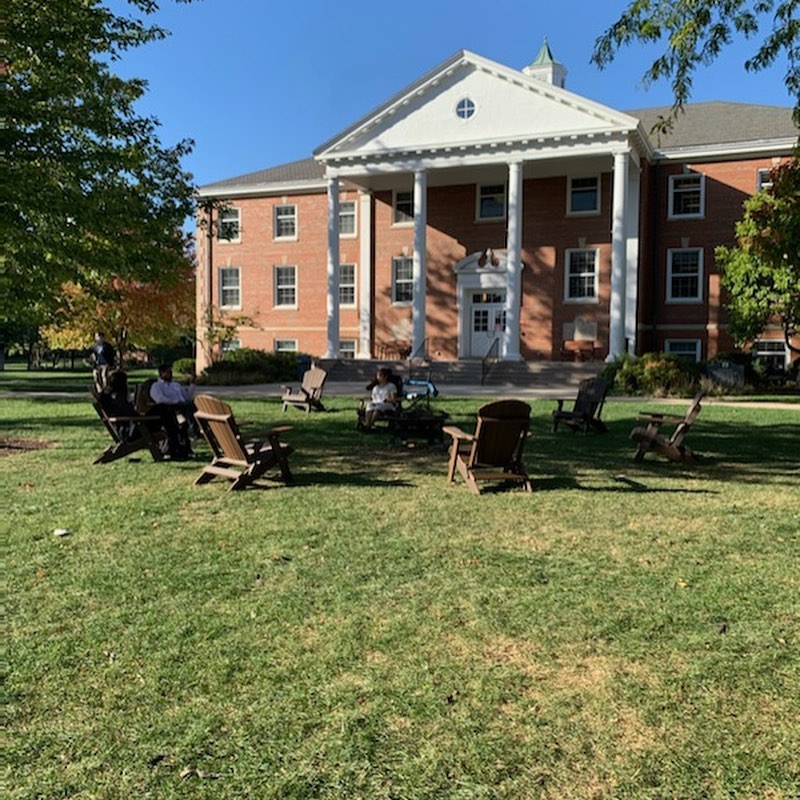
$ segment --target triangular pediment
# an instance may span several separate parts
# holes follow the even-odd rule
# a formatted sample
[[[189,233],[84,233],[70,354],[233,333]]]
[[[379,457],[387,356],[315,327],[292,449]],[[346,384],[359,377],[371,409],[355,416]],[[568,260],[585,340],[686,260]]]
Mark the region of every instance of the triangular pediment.
[[[320,147],[314,154],[322,160],[353,156],[379,156],[394,152],[424,151],[446,147],[456,148],[484,143],[517,141],[622,132],[636,129],[639,120],[543,81],[466,51],[461,51],[352,126]],[[475,110],[470,116],[458,115],[459,104],[468,101]]]

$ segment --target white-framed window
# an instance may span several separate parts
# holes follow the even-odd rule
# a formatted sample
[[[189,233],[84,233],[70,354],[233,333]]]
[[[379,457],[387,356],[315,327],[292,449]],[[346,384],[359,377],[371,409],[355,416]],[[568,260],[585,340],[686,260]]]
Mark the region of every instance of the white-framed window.
[[[241,308],[241,270],[237,267],[223,267],[219,269],[219,302],[221,308]]]
[[[593,177],[568,178],[567,207],[567,214],[572,216],[595,215],[600,213],[600,179],[598,175]]]
[[[477,186],[476,209],[476,218],[479,220],[498,220],[505,219],[506,215],[506,189],[505,184],[488,184]]]
[[[356,352],[356,341],[352,339],[340,339],[339,346],[339,358],[343,360],[354,360]]]
[[[355,264],[350,263],[348,264],[340,264],[339,269],[339,304],[343,307],[354,307],[356,304],[356,273]]]
[[[241,342],[238,338],[234,338],[227,341],[222,342],[221,349],[224,355],[226,353],[232,352],[241,348]]]
[[[771,189],[773,185],[771,178],[771,168],[760,168],[757,170],[756,191],[765,191]]]
[[[225,243],[232,243],[239,242],[241,233],[240,220],[240,210],[237,208],[226,208],[219,211],[217,234],[218,241]]]
[[[705,176],[697,173],[687,174],[669,175],[669,219],[680,219],[703,218],[705,206]]]
[[[582,249],[566,249],[565,254],[565,289],[564,298],[566,302],[576,302],[597,301],[599,254],[597,249],[580,248]]]
[[[357,232],[356,221],[356,201],[341,201],[339,207],[339,230],[340,236],[347,237],[355,237]]]
[[[467,97],[464,97],[457,102],[455,110],[457,117],[463,120],[471,118],[476,112],[476,106],[473,100]]]
[[[276,205],[274,211],[274,239],[297,239],[297,206],[288,204],[286,205]]]
[[[274,306],[293,308],[297,307],[297,270],[295,265],[276,265],[274,268]]]
[[[297,352],[298,350],[296,339],[274,339],[274,352]]]
[[[395,190],[393,193],[393,224],[398,225],[404,225],[413,224],[414,214],[414,198],[413,191],[399,191]]]
[[[395,304],[410,304],[413,300],[413,259],[410,257],[396,257],[392,259],[392,302]]]
[[[701,360],[701,339],[679,339],[669,338],[665,340],[665,352],[677,355],[690,361],[697,362]]]
[[[669,249],[667,256],[667,301],[674,303],[692,303],[701,302],[703,298],[703,248],[681,248],[679,249]]]
[[[785,342],[781,340],[773,339],[754,340],[751,350],[751,353],[754,358],[764,363],[769,373],[782,373],[789,364],[789,356]]]

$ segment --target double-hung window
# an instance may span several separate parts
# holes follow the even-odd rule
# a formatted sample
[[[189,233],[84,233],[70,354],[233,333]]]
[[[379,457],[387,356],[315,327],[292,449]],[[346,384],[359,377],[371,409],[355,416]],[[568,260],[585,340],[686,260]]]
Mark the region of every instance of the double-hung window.
[[[598,268],[599,258],[597,249],[567,249],[565,256],[565,301],[570,302],[576,302],[593,301],[597,299]]]
[[[274,267],[274,307],[287,307],[292,308],[297,306],[297,273],[296,266],[292,265],[279,265]]]
[[[277,205],[274,211],[274,239],[295,239],[297,236],[297,207],[294,205]]]
[[[239,267],[224,267],[219,269],[219,297],[220,307],[228,309],[241,307],[241,273]]]
[[[395,257],[392,261],[392,301],[396,304],[410,304],[413,300],[413,259],[409,257]]]
[[[343,360],[354,360],[356,352],[356,341],[352,339],[341,339],[339,343],[339,358]]]
[[[767,168],[761,168],[757,170],[757,185],[756,187],[757,191],[767,191],[771,189],[773,185],[771,177],[771,169]]]
[[[414,215],[414,198],[413,191],[395,191],[393,194],[393,224],[409,224],[413,223]]]
[[[296,339],[274,339],[274,351],[278,353],[285,352],[283,353],[297,352],[298,348]]]
[[[217,236],[218,240],[224,242],[236,242],[240,241],[240,210],[237,208],[226,208],[219,212]]]
[[[703,280],[703,250],[699,248],[668,249],[667,272],[667,301],[675,303],[690,303],[701,302],[703,298],[702,284]]]
[[[493,184],[491,185],[482,185],[478,186],[477,202],[477,220],[500,220],[505,219],[506,213],[506,188],[504,184]]]
[[[356,236],[356,205],[355,201],[341,201],[339,208],[339,232],[341,236],[352,237]]]
[[[669,219],[687,219],[704,217],[705,192],[705,175],[695,173],[669,176]]]
[[[353,307],[356,303],[356,298],[355,264],[340,264],[339,271],[339,304],[343,307]]]
[[[699,362],[701,357],[701,341],[698,339],[665,339],[665,352],[674,354],[693,362]]]
[[[568,197],[568,205],[567,214],[572,215],[591,215],[600,213],[600,180],[598,176],[579,178],[569,178]]]

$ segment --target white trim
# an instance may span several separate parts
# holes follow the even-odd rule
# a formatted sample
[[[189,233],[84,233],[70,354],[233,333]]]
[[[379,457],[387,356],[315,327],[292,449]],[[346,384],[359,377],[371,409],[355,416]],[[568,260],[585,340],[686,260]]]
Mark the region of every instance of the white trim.
[[[563,301],[572,305],[577,304],[595,304],[599,303],[599,277],[600,249],[595,247],[566,248],[564,252],[564,282]],[[570,262],[570,258],[573,253],[588,253],[590,252],[594,254],[594,295],[585,297],[571,297],[569,294]]]
[[[229,310],[238,310],[242,308],[242,280],[241,267],[226,265],[217,267],[218,273],[218,283],[219,301],[220,309]],[[231,292],[232,286],[224,287],[222,275],[226,271],[231,273],[236,272],[237,280],[238,304],[227,304],[223,303],[223,291],[226,289]]]
[[[746,159],[753,156],[774,155],[791,155],[797,142],[796,138],[779,137],[779,138],[730,143],[715,143],[707,145],[690,145],[686,146],[660,149],[656,148],[654,152],[654,160],[659,161],[686,161],[709,160],[713,158],[728,159]]]
[[[566,217],[582,217],[599,216],[602,210],[601,183],[601,174],[594,175],[585,175],[567,176]],[[573,181],[595,178],[597,182],[596,191],[597,204],[595,209],[583,211],[575,211],[571,210],[572,200]]]
[[[773,187],[773,182],[767,178],[772,170],[772,168],[758,168],[756,171],[756,192],[764,190]]]
[[[260,183],[219,186],[212,184],[199,188],[196,193],[200,197],[209,197],[222,199],[238,197],[254,197],[281,196],[289,194],[302,194],[324,192],[327,184],[324,180],[315,179],[311,180],[285,181],[277,183],[267,182]]]
[[[273,310],[279,311],[284,310],[296,310],[299,306],[299,289],[298,270],[297,265],[291,264],[275,264],[273,267]],[[292,269],[294,277],[293,285],[295,302],[292,304],[284,303],[278,304],[278,269]]]
[[[486,183],[476,184],[475,199],[475,217],[474,221],[478,223],[493,222],[501,222],[506,220],[508,215],[508,187],[504,181],[499,183]],[[503,192],[503,212],[501,216],[482,217],[480,213],[481,209],[481,193],[482,189],[492,187],[499,187],[502,186]]]
[[[221,245],[237,244],[241,242],[242,224],[242,216],[240,207],[234,207],[226,209],[222,209],[218,212],[217,223],[217,231],[216,242]],[[224,213],[232,213],[236,212],[236,218],[237,236],[233,238],[221,238],[220,234],[223,222],[222,218]]]
[[[666,302],[672,304],[700,304],[704,302],[704,247],[680,247],[680,248],[667,248],[666,289]],[[692,297],[673,297],[672,293],[673,273],[673,257],[676,252],[695,252],[698,254],[697,275],[697,282],[698,292],[696,296]]]
[[[413,302],[413,256],[393,256],[391,262],[391,303],[393,307],[411,307]],[[395,267],[397,262],[401,261],[410,262],[411,270],[411,274],[409,278],[403,280],[402,284],[410,284],[411,287],[412,299],[399,301],[395,299],[396,295],[396,271]]]
[[[297,241],[299,236],[299,217],[297,203],[282,203],[284,202],[273,205],[273,241]],[[294,223],[294,234],[290,235],[278,235],[278,210],[289,208],[294,209],[293,217]]]
[[[681,220],[704,219],[706,215],[705,212],[705,191],[706,177],[703,173],[695,172],[675,173],[668,176],[668,220]],[[699,203],[700,211],[696,213],[690,213],[678,214],[674,213],[675,189],[674,184],[676,180],[688,178],[699,179],[699,184],[700,199]]]
[[[289,339],[289,338],[284,339],[282,338],[273,338],[273,352],[298,352],[298,343],[296,338]],[[278,349],[278,342],[287,343],[292,343],[292,348],[286,348]]]
[[[701,361],[702,349],[702,343],[700,339],[695,339],[669,338],[665,338],[664,343],[664,352],[679,355],[684,355],[686,354],[674,352],[669,349],[673,343],[679,343],[683,344],[688,343],[693,343],[695,347],[695,354],[694,359],[696,364]]]

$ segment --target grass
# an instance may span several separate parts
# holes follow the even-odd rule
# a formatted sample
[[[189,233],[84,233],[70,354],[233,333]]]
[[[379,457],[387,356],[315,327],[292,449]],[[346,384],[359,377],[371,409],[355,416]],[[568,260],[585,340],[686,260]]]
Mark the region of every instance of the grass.
[[[689,440],[705,461],[691,468],[654,460],[635,466],[628,436],[636,406],[611,400],[607,406],[608,435],[549,432],[550,403],[537,400],[527,460],[536,493],[495,492],[476,499],[461,485],[445,485],[445,455],[440,448],[388,449],[386,437],[355,432],[355,400],[331,398],[327,414],[281,414],[277,400],[234,400],[236,415],[256,427],[291,421],[296,485],[230,494],[224,485],[192,486],[200,463],[154,464],[147,458],[94,467],[91,462],[107,443],[99,421],[85,399],[5,398],[0,406],[1,433],[56,446],[2,457],[8,585],[7,796],[11,798],[331,798],[463,800],[535,798],[796,798],[800,784],[800,490],[800,416],[796,409],[706,406]],[[439,399],[457,424],[470,428],[480,401]]]

